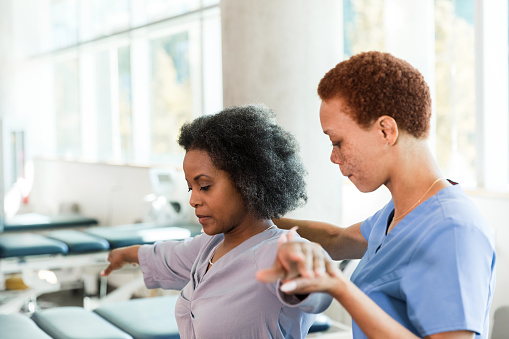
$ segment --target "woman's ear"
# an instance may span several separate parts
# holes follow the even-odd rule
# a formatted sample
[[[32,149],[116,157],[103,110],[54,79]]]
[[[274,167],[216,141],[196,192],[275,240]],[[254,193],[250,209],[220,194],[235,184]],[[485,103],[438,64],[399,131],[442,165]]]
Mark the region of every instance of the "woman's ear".
[[[396,121],[392,117],[383,115],[377,119],[376,126],[379,131],[381,136],[384,140],[387,145],[391,145],[395,144],[398,138],[399,133],[398,128]]]

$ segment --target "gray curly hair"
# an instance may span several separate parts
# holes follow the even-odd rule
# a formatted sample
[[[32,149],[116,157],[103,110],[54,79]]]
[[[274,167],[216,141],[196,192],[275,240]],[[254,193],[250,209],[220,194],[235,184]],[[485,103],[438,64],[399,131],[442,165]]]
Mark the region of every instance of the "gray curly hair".
[[[307,203],[306,185],[304,178],[306,172],[298,154],[298,144],[292,135],[274,123],[275,113],[264,105],[247,105],[226,108],[218,113],[200,117],[189,123],[184,124],[181,128],[178,142],[186,151],[193,150],[201,150],[207,152],[217,168],[228,173],[243,198],[245,206],[256,218],[263,219],[278,218],[290,211]]]

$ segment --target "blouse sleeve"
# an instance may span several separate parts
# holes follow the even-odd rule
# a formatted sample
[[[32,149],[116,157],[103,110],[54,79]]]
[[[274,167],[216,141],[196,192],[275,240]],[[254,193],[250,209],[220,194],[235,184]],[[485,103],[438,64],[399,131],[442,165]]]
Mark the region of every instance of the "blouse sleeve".
[[[192,267],[200,251],[207,242],[210,241],[210,237],[204,234],[203,234],[181,241],[174,241],[158,242],[153,245],[145,245],[140,248],[138,253],[140,265],[144,278],[145,283],[148,288],[181,289],[189,282]]]
[[[449,331],[460,330],[467,330],[482,334],[486,310],[492,293],[495,261],[495,253],[489,238],[477,227],[462,227],[458,224],[441,223],[421,239],[413,255],[401,284],[402,297],[407,300],[407,310],[409,318],[422,336]]]

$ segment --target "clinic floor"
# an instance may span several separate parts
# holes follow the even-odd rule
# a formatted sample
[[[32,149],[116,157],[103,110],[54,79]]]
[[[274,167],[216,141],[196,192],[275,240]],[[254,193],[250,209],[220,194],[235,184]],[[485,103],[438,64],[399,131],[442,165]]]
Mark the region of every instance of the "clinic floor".
[[[77,306],[82,307],[83,305],[84,292],[83,289],[74,289],[72,290],[65,290],[57,292],[44,294],[38,297],[37,300],[38,307],[41,309],[56,307],[71,306]]]

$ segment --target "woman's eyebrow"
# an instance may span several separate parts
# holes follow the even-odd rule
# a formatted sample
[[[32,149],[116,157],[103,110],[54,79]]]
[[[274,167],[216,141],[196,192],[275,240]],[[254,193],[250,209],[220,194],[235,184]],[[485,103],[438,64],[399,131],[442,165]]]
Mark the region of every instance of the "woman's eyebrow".
[[[208,175],[204,174],[200,174],[196,176],[192,179],[195,181],[196,181],[200,178],[203,177],[210,178]]]

